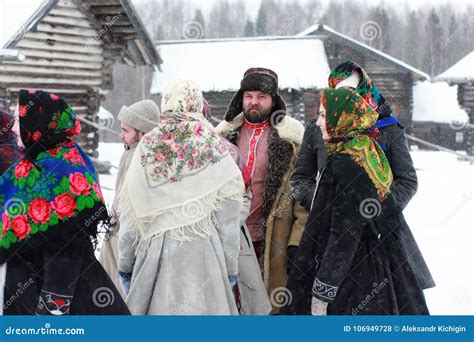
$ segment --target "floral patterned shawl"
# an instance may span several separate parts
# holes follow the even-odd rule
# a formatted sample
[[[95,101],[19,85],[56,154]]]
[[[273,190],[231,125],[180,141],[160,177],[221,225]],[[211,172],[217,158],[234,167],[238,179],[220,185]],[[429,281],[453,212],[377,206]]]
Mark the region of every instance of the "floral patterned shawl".
[[[133,225],[141,228],[141,232],[146,236],[152,236],[173,230],[174,237],[185,241],[189,236],[184,228],[200,235],[208,235],[209,222],[212,218],[212,213],[218,206],[219,201],[229,197],[242,198],[244,185],[240,171],[233,160],[223,142],[213,131],[213,127],[204,117],[201,112],[203,104],[202,92],[193,82],[181,81],[168,88],[162,99],[162,114],[159,125],[145,136],[139,144],[126,177],[119,201],[119,211],[122,217],[133,216],[134,221]],[[148,224],[158,217],[161,221],[160,225],[154,225],[152,229]]]
[[[393,181],[393,177],[389,163],[383,151],[369,130],[377,122],[378,115],[364,99],[357,92],[344,88],[338,89],[325,89],[323,93],[322,103],[326,110],[326,128],[328,135],[332,138],[325,144],[329,154],[340,153],[350,154],[354,159],[356,163],[360,165],[368,175],[376,188],[381,199],[385,199],[390,192],[390,187]]]
[[[338,65],[332,70],[328,79],[328,86],[331,88],[335,88],[338,83],[346,79],[356,72],[357,72],[360,77],[360,81],[355,90],[359,95],[363,97],[366,102],[379,114],[379,118],[390,116],[392,113],[392,109],[379,90],[374,84],[366,72],[361,66],[354,62],[349,60]]]
[[[95,237],[97,222],[108,218],[96,171],[91,161],[79,146],[69,138],[80,132],[80,126],[73,110],[59,96],[41,91],[21,91],[19,98],[19,116],[22,139],[26,148],[26,157],[9,168],[0,178],[1,193],[0,198],[1,231],[0,238],[0,258],[7,257],[21,246],[23,250],[37,247],[55,237],[75,233],[79,230],[83,230]],[[28,153],[30,148],[36,151],[33,155]]]

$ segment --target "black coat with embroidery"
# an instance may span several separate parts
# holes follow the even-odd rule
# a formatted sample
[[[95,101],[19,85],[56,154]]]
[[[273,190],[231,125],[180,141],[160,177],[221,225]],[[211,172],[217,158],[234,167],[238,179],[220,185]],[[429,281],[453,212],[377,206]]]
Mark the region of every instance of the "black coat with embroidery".
[[[58,238],[43,244],[40,248],[30,249],[24,248],[17,251],[6,261],[6,280],[4,292],[4,315],[61,315],[65,314],[78,315],[129,315],[130,313],[124,301],[107,274],[95,257],[90,235],[80,231],[77,234]]]
[[[417,175],[409,151],[407,140],[404,134],[404,128],[399,124],[384,127],[380,131],[381,137],[387,149],[386,155],[393,173],[394,181],[391,189],[396,206],[400,211],[404,209],[417,191]],[[316,120],[313,119],[307,124],[301,147],[291,179],[292,193],[309,212],[316,184],[315,180],[318,172],[326,163],[328,156],[320,130],[316,125]],[[435,283],[414,237],[407,224],[403,224],[400,234],[406,252],[409,256],[409,262],[415,271],[423,289],[434,287]],[[402,214],[401,220],[405,221]]]
[[[316,199],[310,215],[288,279],[287,287],[291,294],[291,303],[280,311],[281,314],[311,314],[311,301],[312,295],[328,303],[328,315],[341,315],[363,314],[368,315],[429,314],[421,287],[409,263],[400,238],[400,227],[406,224],[391,194],[383,203],[378,198],[375,187],[365,171],[348,154],[337,154],[328,161],[322,174]],[[361,208],[369,209],[371,200],[375,213]]]

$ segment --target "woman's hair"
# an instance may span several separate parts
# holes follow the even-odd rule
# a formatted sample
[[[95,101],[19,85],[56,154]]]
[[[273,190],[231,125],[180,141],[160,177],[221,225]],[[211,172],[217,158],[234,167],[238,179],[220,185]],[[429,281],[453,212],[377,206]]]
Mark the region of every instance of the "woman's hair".
[[[324,89],[321,89],[320,92],[320,102],[322,106],[326,109],[326,98],[324,93]]]

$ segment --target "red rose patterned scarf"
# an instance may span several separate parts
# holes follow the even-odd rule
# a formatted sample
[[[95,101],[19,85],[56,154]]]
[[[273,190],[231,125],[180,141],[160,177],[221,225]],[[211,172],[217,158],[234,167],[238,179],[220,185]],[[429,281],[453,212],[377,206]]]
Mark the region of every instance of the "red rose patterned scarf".
[[[74,112],[67,103],[56,95],[41,91],[27,91],[21,90],[19,100],[20,131],[25,148],[25,158],[10,167],[0,178],[0,211],[1,219],[0,242],[0,260],[6,258],[20,248],[23,250],[37,247],[51,239],[69,234],[77,234],[81,229],[94,238],[98,223],[108,218],[107,212],[101,192],[97,173],[92,162],[80,147],[69,138],[80,133],[80,126]]]

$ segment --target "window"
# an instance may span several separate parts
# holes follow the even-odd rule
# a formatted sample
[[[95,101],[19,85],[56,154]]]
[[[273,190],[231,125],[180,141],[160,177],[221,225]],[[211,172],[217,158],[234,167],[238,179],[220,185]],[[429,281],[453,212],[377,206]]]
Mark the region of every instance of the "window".
[[[455,142],[458,143],[463,143],[464,139],[464,133],[462,132],[456,132],[455,137]]]

